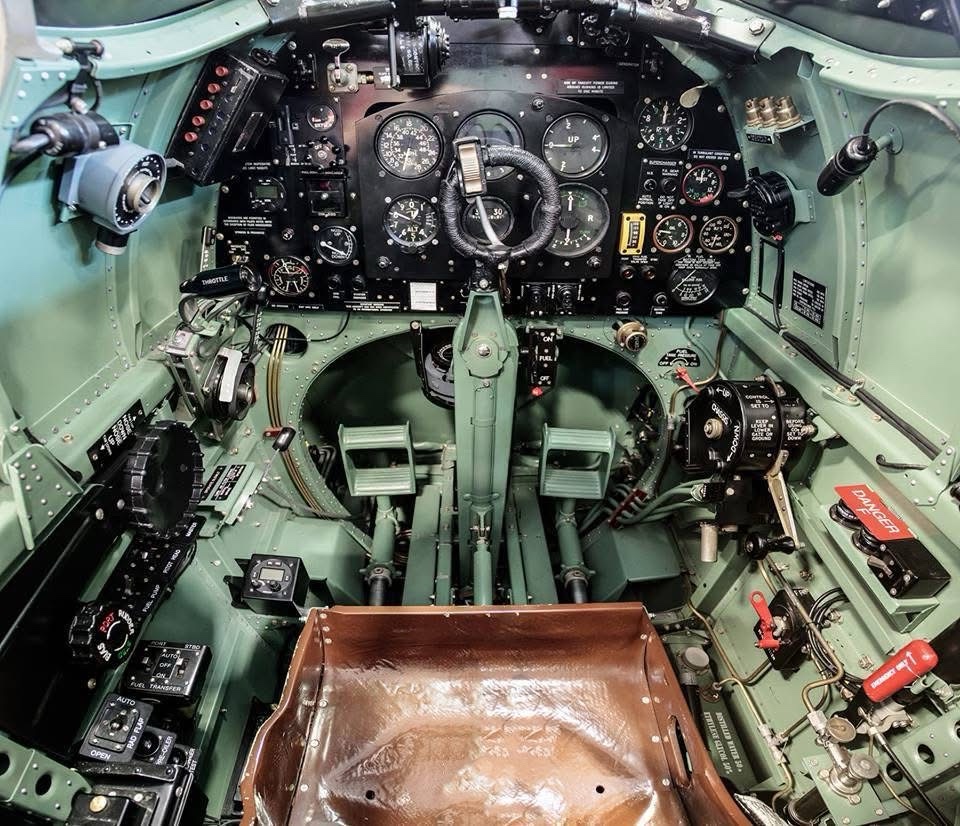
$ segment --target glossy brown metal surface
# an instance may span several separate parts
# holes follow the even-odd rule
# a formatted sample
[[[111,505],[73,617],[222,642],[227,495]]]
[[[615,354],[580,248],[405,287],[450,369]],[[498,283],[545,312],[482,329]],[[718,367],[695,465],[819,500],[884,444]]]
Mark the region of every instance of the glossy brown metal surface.
[[[723,788],[694,727],[660,641],[640,604],[536,607],[333,609],[311,614],[295,655],[281,704],[256,739],[242,787],[245,805],[244,826],[291,824],[610,824],[748,824]]]

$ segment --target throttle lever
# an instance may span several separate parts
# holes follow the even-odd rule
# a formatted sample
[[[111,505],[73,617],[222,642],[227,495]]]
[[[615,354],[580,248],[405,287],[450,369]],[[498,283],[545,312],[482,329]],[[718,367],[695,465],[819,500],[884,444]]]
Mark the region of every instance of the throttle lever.
[[[780,640],[774,637],[774,620],[763,593],[759,591],[752,591],[749,597],[751,604],[759,618],[759,624],[760,636],[756,643],[756,647],[763,649],[778,650],[781,644]]]

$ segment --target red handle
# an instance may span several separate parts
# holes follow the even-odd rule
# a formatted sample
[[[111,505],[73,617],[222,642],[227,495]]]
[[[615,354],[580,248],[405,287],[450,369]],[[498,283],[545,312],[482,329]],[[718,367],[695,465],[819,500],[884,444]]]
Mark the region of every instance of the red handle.
[[[750,603],[759,617],[760,637],[756,643],[757,648],[776,650],[780,648],[780,641],[773,636],[774,624],[773,618],[763,593],[759,591],[754,591],[749,594]]]
[[[934,668],[938,662],[938,656],[932,647],[924,640],[913,640],[901,649],[863,681],[863,690],[867,697],[874,702],[880,702],[888,698]]]

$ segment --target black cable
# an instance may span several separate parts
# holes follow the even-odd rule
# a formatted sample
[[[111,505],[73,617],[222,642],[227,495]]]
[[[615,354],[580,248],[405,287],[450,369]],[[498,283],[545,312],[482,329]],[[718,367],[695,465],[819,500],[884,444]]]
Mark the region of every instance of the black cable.
[[[789,332],[782,332],[782,337],[795,349],[829,375],[832,379],[852,392],[867,407],[896,429],[931,460],[941,453],[936,445],[865,389],[859,387],[854,393],[853,388],[859,383],[848,377],[830,364],[804,342]]]
[[[37,148],[28,153],[21,156],[7,168],[0,185],[0,196],[1,198],[7,187],[18,175],[43,154],[43,148]]]
[[[785,245],[782,238],[777,238],[775,245],[777,253],[777,264],[773,288],[772,307],[774,321],[778,332],[784,330],[780,315],[780,309],[782,305],[783,299],[785,275]]]
[[[862,136],[865,142],[870,137],[869,133],[875,119],[885,110],[895,105],[904,105],[919,109],[937,120],[960,141],[960,126],[945,113],[933,105],[924,101],[911,99],[892,99],[881,104],[870,114],[865,122],[862,132]]]
[[[338,329],[330,335],[318,338],[307,338],[306,341],[313,343],[326,342],[334,339],[341,335],[346,328],[352,313],[352,309],[347,309],[345,313],[342,321]]]

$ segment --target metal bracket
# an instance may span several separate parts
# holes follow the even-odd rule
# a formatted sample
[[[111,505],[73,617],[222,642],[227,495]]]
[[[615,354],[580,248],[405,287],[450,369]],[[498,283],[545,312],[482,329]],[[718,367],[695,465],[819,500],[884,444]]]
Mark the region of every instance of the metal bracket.
[[[784,532],[788,536],[794,541],[796,548],[801,546],[787,486],[782,472],[782,468],[789,455],[787,451],[780,451],[773,465],[765,475],[774,504]]]
[[[342,93],[356,93],[359,91],[360,79],[357,64],[353,63],[341,63],[338,70],[334,63],[327,64],[327,71],[328,87],[331,94]],[[336,75],[339,70],[339,79]]]
[[[81,775],[36,750],[27,748],[0,734],[0,758],[5,758],[6,769],[0,773],[0,802],[9,807],[60,822],[65,821],[70,814],[71,802],[76,793],[90,791],[91,787]]]
[[[38,537],[53,523],[74,497],[82,494],[82,488],[44,446],[31,444],[14,454],[5,464],[5,472],[10,484],[26,548],[31,551],[36,545]]]

